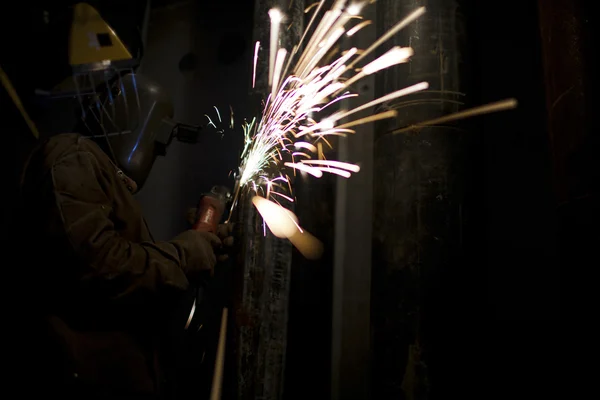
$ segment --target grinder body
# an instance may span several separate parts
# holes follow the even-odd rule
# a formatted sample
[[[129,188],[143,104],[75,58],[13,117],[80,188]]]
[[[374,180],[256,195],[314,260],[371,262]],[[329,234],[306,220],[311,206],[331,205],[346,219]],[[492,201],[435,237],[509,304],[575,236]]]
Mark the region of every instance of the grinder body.
[[[192,228],[197,231],[210,232],[216,234],[219,222],[221,220],[227,204],[231,196],[230,192],[226,187],[220,186],[214,186],[209,193],[202,196],[197,207],[197,218],[195,223]],[[194,293],[194,300],[191,311],[189,313],[185,327],[186,331],[192,326],[202,326],[203,314],[207,314],[197,309],[203,305],[206,307],[205,301],[206,293],[206,282],[205,282],[192,289]],[[191,329],[195,331],[196,327]]]
[[[198,205],[198,217],[196,222],[193,227],[194,230],[216,233],[218,225],[224,213],[227,202],[231,195],[228,189],[222,186],[214,186],[209,193],[202,196]]]
[[[208,393],[210,389],[210,380],[202,378],[198,382],[198,377],[212,377],[213,354],[215,344],[218,339],[218,330],[223,300],[221,284],[213,285],[207,274],[204,278],[192,285],[186,293],[182,303],[181,312],[175,322],[177,337],[176,343],[180,343],[180,368],[177,372],[178,386],[190,390]],[[216,186],[200,198],[196,208],[194,230],[216,234],[230,197],[228,188]]]

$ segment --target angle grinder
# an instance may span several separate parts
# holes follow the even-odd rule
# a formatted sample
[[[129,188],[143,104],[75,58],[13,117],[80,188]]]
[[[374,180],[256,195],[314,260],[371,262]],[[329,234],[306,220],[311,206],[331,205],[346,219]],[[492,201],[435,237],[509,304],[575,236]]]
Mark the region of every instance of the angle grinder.
[[[228,203],[231,199],[231,193],[227,187],[221,186],[214,186],[209,193],[203,194],[199,201],[197,209],[197,219],[192,229],[199,231],[215,233],[216,234],[218,226],[222,218]],[[185,325],[185,330],[200,330],[202,326],[202,317],[205,313],[198,309],[207,302],[205,300],[207,292],[205,284],[200,284],[195,290],[195,297]]]

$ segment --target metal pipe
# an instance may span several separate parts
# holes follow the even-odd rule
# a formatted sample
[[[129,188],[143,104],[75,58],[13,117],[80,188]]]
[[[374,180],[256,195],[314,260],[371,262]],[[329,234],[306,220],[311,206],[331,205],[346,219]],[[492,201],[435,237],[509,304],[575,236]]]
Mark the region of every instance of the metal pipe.
[[[292,248],[288,240],[275,238],[263,225],[262,221],[251,202],[251,194],[246,191],[239,194],[238,215],[236,219],[241,227],[240,236],[243,240],[239,271],[234,306],[234,343],[236,355],[237,385],[237,399],[280,399],[283,394],[287,332],[288,301],[291,270]],[[255,3],[254,42],[260,41],[261,45],[257,66],[256,84],[253,93],[257,99],[265,99],[270,91],[268,84],[268,55],[270,31],[268,10],[276,6],[287,16],[280,29],[279,45],[291,51],[291,45],[300,39],[303,23],[303,1],[295,1],[291,3],[287,1],[257,0]],[[258,104],[257,113],[261,109]]]
[[[370,399],[369,374],[371,343],[370,335],[371,325],[371,250],[374,170],[373,169],[374,124],[365,124],[354,128],[356,133],[346,138],[340,138],[337,147],[339,160],[360,161],[361,171],[350,179],[338,178],[336,186],[335,207],[335,243],[333,283],[332,326],[332,372],[331,399]],[[346,109],[352,109],[375,98],[375,74],[362,78],[359,90],[360,97],[348,99],[342,107]],[[347,47],[368,48],[379,36],[375,25],[369,25],[358,34],[344,40],[349,42]],[[365,8],[363,16],[365,20],[376,20],[376,10],[380,5],[376,4],[371,7]],[[362,66],[375,59],[374,52],[360,62]],[[361,116],[372,115],[372,110],[365,110]]]
[[[416,133],[394,134],[389,133],[420,122],[439,118],[462,109],[464,86],[460,64],[464,52],[461,34],[464,30],[458,0],[382,0],[377,3],[377,29],[380,36],[396,21],[423,4],[427,6],[426,14],[397,34],[386,46],[411,46],[415,51],[409,63],[391,68],[377,75],[377,96],[423,81],[429,82],[429,90],[404,98],[401,102],[387,104],[385,108],[399,111],[396,121],[377,123],[374,162],[374,193],[372,307],[373,344],[372,375],[373,398],[425,398],[432,378],[428,368],[432,329],[428,321],[435,320],[437,304],[432,299],[440,294],[430,289],[433,282],[439,280],[462,245],[462,176],[460,170],[464,157],[466,135],[461,125],[424,126]]]

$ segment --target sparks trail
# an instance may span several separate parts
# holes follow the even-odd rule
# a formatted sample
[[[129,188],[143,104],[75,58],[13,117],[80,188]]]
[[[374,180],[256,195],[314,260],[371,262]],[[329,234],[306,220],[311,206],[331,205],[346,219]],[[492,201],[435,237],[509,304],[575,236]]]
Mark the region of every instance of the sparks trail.
[[[372,22],[360,17],[361,10],[370,3],[366,1],[349,3],[345,0],[337,0],[330,9],[322,12],[324,0],[307,7],[306,12],[314,8],[314,13],[300,40],[291,51],[278,47],[280,27],[285,18],[282,12],[275,8],[269,11],[271,26],[270,37],[268,82],[271,87],[260,118],[243,123],[244,143],[236,184],[232,210],[236,206],[241,190],[248,189],[279,205],[278,197],[291,201],[291,178],[298,170],[319,178],[325,173],[335,174],[347,178],[361,169],[357,165],[335,161],[326,160],[322,152],[322,144],[331,146],[326,136],[342,136],[355,133],[355,126],[398,116],[395,109],[356,119],[348,118],[357,113],[411,94],[426,90],[430,87],[427,82],[422,82],[367,102],[353,109],[329,112],[330,107],[347,98],[356,96],[351,87],[365,77],[395,65],[407,62],[413,54],[413,48],[396,46],[374,60],[359,67],[359,63],[394,35],[424,14],[426,8],[420,7],[400,21],[364,51],[353,47],[340,52],[327,63],[332,51],[344,35],[351,37]],[[451,117],[426,123],[438,123],[467,117],[483,112],[479,110],[473,113],[463,111]],[[265,202],[253,202],[272,231],[279,229],[272,226],[277,223],[268,220],[270,214],[260,210],[269,209],[258,205]],[[257,41],[255,47],[252,83],[254,88],[260,45]],[[489,112],[515,107],[516,102],[503,102],[499,107],[483,110]],[[307,39],[307,33],[318,20],[313,35]],[[294,215],[288,210],[283,215]],[[300,46],[304,46],[304,51],[299,53]]]
[[[219,109],[215,106],[213,106],[214,110],[215,110],[215,114],[218,120],[218,126],[214,121],[208,114],[204,114],[208,121],[207,126],[211,126],[216,129],[216,133],[221,135],[221,138],[224,138],[225,130],[223,126],[223,122]],[[230,109],[229,128],[233,130],[234,124],[234,114],[232,106],[230,104],[229,109]]]
[[[349,32],[345,25],[356,19],[366,2],[352,4],[346,7],[346,2],[338,0],[331,9],[322,12],[324,1],[314,4],[315,11],[300,41],[289,54],[286,48],[277,48],[280,26],[284,18],[280,10],[272,8],[269,12],[271,27],[269,53],[269,74],[270,94],[265,102],[261,120],[254,119],[243,126],[245,140],[236,188],[238,195],[242,188],[248,187],[264,195],[268,186],[271,199],[279,192],[269,184],[272,178],[282,179],[289,183],[291,172],[298,170],[320,178],[324,172],[349,177],[352,172],[359,172],[359,167],[355,165],[350,169],[339,168],[339,162],[332,162],[322,159],[317,149],[321,142],[330,145],[325,137],[333,135],[339,136],[354,133],[351,127],[385,118],[392,118],[397,115],[395,111],[389,111],[372,116],[338,123],[356,113],[371,107],[428,88],[426,81],[393,93],[365,104],[352,110],[343,110],[325,116],[329,107],[343,100],[358,95],[351,92],[351,86],[364,77],[394,65],[406,62],[414,52],[409,48],[395,47],[374,61],[362,67],[360,72],[349,78],[343,75],[353,70],[353,66],[381,43],[370,47],[367,51],[359,52],[357,48],[348,49],[332,62],[324,65],[323,59],[344,34],[351,36],[368,24],[363,21],[353,25]],[[421,8],[401,22],[400,28],[409,23],[425,11]],[[254,57],[253,80],[254,85],[260,45],[257,41]],[[307,37],[307,32],[320,17],[312,37]],[[296,52],[307,39],[305,50],[301,53]],[[313,157],[320,158],[320,164],[310,164]],[[397,24],[392,33],[399,29]],[[237,201],[235,197],[233,207]]]

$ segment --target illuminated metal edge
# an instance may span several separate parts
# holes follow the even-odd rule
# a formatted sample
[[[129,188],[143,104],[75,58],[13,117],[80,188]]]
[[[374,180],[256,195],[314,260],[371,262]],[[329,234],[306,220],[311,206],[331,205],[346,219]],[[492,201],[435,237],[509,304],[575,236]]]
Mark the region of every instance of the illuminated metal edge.
[[[373,181],[373,158],[374,124],[370,123],[356,127],[356,133],[347,138],[341,138],[338,144],[338,160],[360,161],[361,171],[348,179],[338,178],[336,188],[334,253],[332,303],[331,399],[370,399],[369,390],[370,373],[369,364],[370,354],[371,260]],[[341,107],[351,109],[375,98],[375,74],[362,79],[358,85],[360,97],[345,100]],[[377,39],[375,25],[371,24],[350,39],[346,39],[346,47],[366,48]],[[362,14],[365,20],[376,21],[376,8],[380,5],[376,3],[362,9]],[[364,64],[375,59],[374,54],[365,59]],[[369,112],[362,112],[361,116],[369,115]]]
[[[238,277],[239,281],[236,305],[236,310],[237,394],[239,399],[254,398],[261,392],[267,398],[280,398],[283,388],[287,326],[289,287],[291,271],[291,244],[287,240],[275,238],[267,229],[265,236],[263,228],[262,219],[251,203],[251,196],[246,194],[241,197],[239,206],[241,230],[244,238],[242,276]]]
[[[195,298],[189,315],[184,329],[187,330],[189,327],[193,318],[196,308],[196,300]]]
[[[243,193],[240,197],[236,220],[241,227],[240,235],[243,239],[241,265],[238,270],[234,316],[233,348],[236,367],[235,398],[242,399],[280,399],[283,394],[287,340],[288,305],[292,255],[292,247],[289,241],[274,237],[269,231],[264,236],[261,216],[254,210],[249,193]],[[293,44],[299,41],[303,29],[304,1],[294,1],[290,10],[290,1],[255,0],[255,12],[253,42],[259,40],[263,47],[262,55],[269,42],[268,10],[276,6],[285,12],[288,19],[285,29],[282,29],[281,45],[291,50]],[[267,86],[268,74],[268,57],[262,56],[257,66],[256,87],[252,94],[264,99],[269,91]],[[295,21],[288,31],[287,27],[291,21]]]

